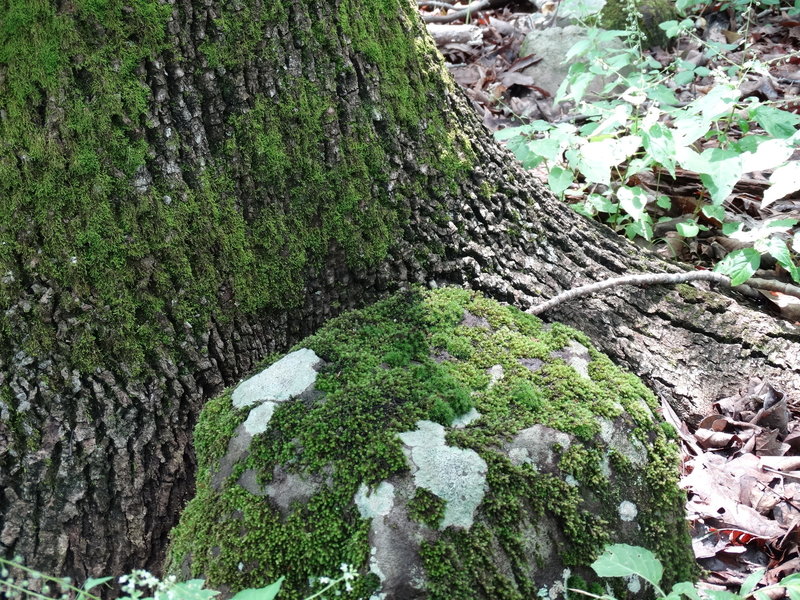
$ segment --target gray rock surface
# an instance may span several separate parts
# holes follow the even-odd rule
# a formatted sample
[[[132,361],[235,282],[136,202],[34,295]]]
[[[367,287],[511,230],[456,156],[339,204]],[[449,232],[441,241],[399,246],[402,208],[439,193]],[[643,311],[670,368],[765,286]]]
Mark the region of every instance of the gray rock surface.
[[[551,27],[546,29],[532,31],[526,35],[520,49],[520,56],[534,55],[541,60],[523,70],[524,74],[533,77],[535,85],[549,92],[554,96],[567,75],[570,65],[582,59],[573,59],[565,64],[564,60],[568,52],[577,42],[587,39],[586,29],[575,25],[568,25],[564,27]],[[587,89],[588,94],[597,94],[608,82],[605,78],[598,77]],[[615,47],[622,47],[619,43]]]

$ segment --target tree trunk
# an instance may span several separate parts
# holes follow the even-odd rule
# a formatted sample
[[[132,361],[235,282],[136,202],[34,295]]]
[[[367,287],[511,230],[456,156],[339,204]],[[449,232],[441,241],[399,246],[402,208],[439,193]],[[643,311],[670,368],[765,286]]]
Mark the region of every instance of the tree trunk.
[[[192,489],[191,430],[202,403],[241,377],[269,353],[287,348],[337,312],[368,302],[405,283],[468,285],[524,308],[565,288],[625,272],[672,268],[559,204],[494,144],[462,100],[408,0],[165,0],[47,2],[43,0],[4,0],[0,16],[0,306],[0,550],[47,571],[75,576],[121,573],[135,567],[158,568],[167,535]],[[800,337],[795,327],[747,309],[727,297],[685,286],[680,289],[623,290],[568,305],[548,316],[585,330],[603,350],[638,374],[683,414],[699,414],[713,400],[759,376],[794,394],[800,386]]]

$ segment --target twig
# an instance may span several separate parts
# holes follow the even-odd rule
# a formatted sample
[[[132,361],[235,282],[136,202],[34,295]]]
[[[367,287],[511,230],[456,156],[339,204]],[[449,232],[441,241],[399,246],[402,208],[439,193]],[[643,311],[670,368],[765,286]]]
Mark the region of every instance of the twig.
[[[728,287],[730,286],[730,278],[726,275],[710,271],[694,271],[670,274],[666,273],[626,275],[586,285],[563,292],[544,302],[529,308],[527,312],[531,314],[538,315],[564,302],[614,287],[624,285],[631,285],[642,286],[664,284],[672,285],[692,281],[707,281]],[[778,292],[795,297],[800,298],[800,287],[777,281],[755,278],[751,278],[746,283],[749,287]]]
[[[791,284],[778,281],[758,278],[752,278],[744,282],[751,287],[769,291],[779,292],[794,297],[800,298],[800,287]]]
[[[538,315],[566,301],[598,292],[613,287],[624,285],[634,285],[641,286],[661,284],[676,284],[691,281],[709,281],[724,285],[730,285],[730,277],[711,271],[694,271],[688,272],[671,274],[667,273],[629,275],[613,278],[565,291],[545,302],[528,309],[528,313]]]
[[[489,6],[492,2],[492,0],[478,0],[472,3],[462,10],[445,15],[427,15],[423,16],[423,21],[426,23],[448,23],[466,17]]]
[[[438,8],[442,8],[446,9],[451,10],[453,9],[453,5],[448,2],[439,1],[435,0],[428,1],[418,1],[417,4],[418,7],[429,6]]]

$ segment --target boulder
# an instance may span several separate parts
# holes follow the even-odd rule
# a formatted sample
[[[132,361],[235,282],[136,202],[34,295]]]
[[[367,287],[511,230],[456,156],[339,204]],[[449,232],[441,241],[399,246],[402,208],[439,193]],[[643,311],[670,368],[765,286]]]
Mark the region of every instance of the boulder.
[[[558,324],[547,326],[536,318],[468,291],[448,287],[433,291],[412,290],[335,319],[279,360],[206,405],[195,430],[198,465],[196,493],[172,533],[166,570],[185,578],[201,577],[228,594],[286,577],[280,598],[302,598],[314,591],[319,576],[334,576],[343,562],[354,566],[361,576],[354,581],[353,598],[508,599],[563,597],[565,587],[597,585],[589,565],[609,542],[648,546],[664,562],[666,583],[692,578],[694,563],[677,480],[676,446],[671,429],[657,416],[658,402],[637,378],[617,368],[580,333]],[[615,590],[621,596],[646,594],[637,581]]]
[[[523,69],[523,73],[532,77],[535,85],[555,96],[560,86],[567,76],[571,65],[577,62],[586,62],[586,57],[575,57],[565,62],[565,57],[570,49],[579,42],[586,42],[589,38],[586,28],[578,25],[566,25],[562,27],[552,27],[542,30],[535,30],[528,33],[521,44],[520,51],[520,56],[527,56],[532,55],[541,60]],[[597,76],[588,85],[586,91],[590,97],[600,94],[607,84],[615,82],[616,78]],[[615,39],[606,47],[613,50],[623,49],[623,42]]]

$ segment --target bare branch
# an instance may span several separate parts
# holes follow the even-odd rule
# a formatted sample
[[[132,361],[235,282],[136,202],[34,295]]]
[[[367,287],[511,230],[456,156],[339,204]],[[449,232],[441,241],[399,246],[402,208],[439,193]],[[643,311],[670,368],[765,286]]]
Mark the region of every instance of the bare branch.
[[[593,294],[616,286],[627,285],[645,286],[650,285],[668,284],[673,285],[693,281],[707,281],[728,287],[730,286],[730,278],[726,275],[710,271],[693,271],[688,272],[669,274],[640,274],[623,276],[578,287],[564,292],[542,303],[529,308],[527,312],[531,314],[538,315],[564,302],[577,298]],[[757,278],[751,278],[746,283],[748,287],[779,292],[793,297],[800,298],[800,287],[787,283],[772,280]]]
[[[540,314],[560,304],[569,300],[593,294],[603,290],[622,285],[631,285],[642,286],[662,284],[676,284],[691,281],[709,281],[723,285],[730,286],[730,280],[728,276],[710,271],[694,271],[670,274],[666,273],[627,275],[602,281],[572,289],[559,294],[547,301],[529,308],[527,312],[536,315]]]
[[[426,15],[422,17],[425,23],[447,23],[470,16],[476,12],[482,10],[487,7],[492,3],[492,0],[477,0],[461,10],[444,15]],[[431,1],[425,4],[432,4]]]

